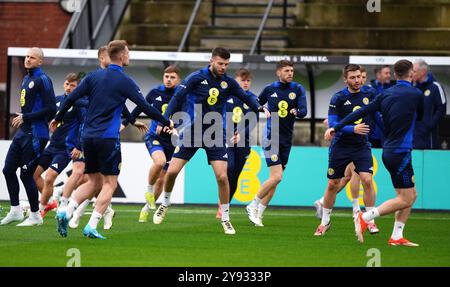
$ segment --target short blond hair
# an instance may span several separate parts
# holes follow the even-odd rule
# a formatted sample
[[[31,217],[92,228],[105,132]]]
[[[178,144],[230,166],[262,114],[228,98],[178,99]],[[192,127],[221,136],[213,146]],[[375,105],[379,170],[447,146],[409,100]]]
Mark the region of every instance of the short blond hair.
[[[108,54],[111,60],[118,60],[119,55],[124,51],[128,45],[126,41],[124,40],[114,40],[110,42],[109,43],[107,47],[108,53]]]

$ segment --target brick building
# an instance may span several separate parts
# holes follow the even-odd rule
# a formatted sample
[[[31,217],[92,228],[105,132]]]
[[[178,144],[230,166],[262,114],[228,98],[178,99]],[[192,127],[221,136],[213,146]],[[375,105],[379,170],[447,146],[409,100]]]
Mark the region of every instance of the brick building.
[[[71,14],[67,13],[61,8],[58,0],[2,0],[0,3],[0,114],[4,114],[6,102],[5,97],[7,70],[7,47],[27,47],[36,46],[48,48],[57,48],[71,18]],[[0,135],[3,135],[4,123],[4,115],[0,115]]]

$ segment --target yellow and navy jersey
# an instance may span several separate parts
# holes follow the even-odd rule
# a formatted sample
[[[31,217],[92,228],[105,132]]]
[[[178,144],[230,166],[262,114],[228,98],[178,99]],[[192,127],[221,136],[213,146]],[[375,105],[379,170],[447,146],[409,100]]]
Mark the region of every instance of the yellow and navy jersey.
[[[269,112],[278,114],[279,118],[279,142],[282,144],[291,144],[292,140],[294,123],[296,118],[304,118],[307,113],[306,93],[304,88],[301,84],[294,82],[288,83],[284,83],[277,81],[265,87],[259,96],[259,103],[263,105],[267,104]],[[268,117],[265,132],[265,139],[272,139],[272,119]],[[297,109],[297,116],[289,112],[293,109]]]
[[[149,91],[145,98],[148,103],[155,108],[160,112],[164,114],[167,108],[168,104],[170,100],[174,94],[176,88],[170,88],[172,89],[167,88],[163,85],[159,85]],[[137,107],[131,112],[131,116],[127,119],[122,122],[125,126],[130,122],[134,122],[137,117],[141,114],[142,110],[138,107]],[[147,135],[152,135],[156,136],[156,129],[158,125],[158,121],[152,121]],[[162,133],[160,136],[170,138],[169,134]]]
[[[79,100],[74,106],[70,108],[64,116],[62,121],[52,135],[50,139],[50,146],[59,149],[65,149],[67,148],[72,149],[74,146],[69,147],[70,143],[74,142],[78,140],[78,133],[79,127],[83,121],[83,116],[82,111],[79,109],[82,108],[86,105]],[[58,112],[63,105],[68,96],[66,95],[61,95],[56,97],[56,104]],[[78,105],[84,105],[81,107]]]
[[[258,112],[255,117],[256,121],[245,120],[245,116],[250,112],[253,112],[248,105],[244,103],[241,99],[235,96],[230,96],[226,103],[225,108],[223,116],[224,124],[224,135],[226,135],[227,128],[227,124],[232,123],[233,125],[233,132],[237,132],[244,136],[243,139],[245,143],[245,146],[249,146],[250,138],[250,134],[253,129],[256,125],[258,117]],[[257,100],[257,96],[250,91],[245,91],[248,97],[252,97],[253,99]],[[230,138],[234,135],[227,135],[227,138]],[[227,122],[227,113],[229,118]]]
[[[216,112],[222,115],[224,111],[225,104],[231,95],[239,98],[250,107],[253,111],[258,112],[260,106],[254,98],[248,97],[244,90],[240,87],[236,80],[226,75],[220,77],[216,77],[211,72],[208,66],[191,74],[185,79],[177,87],[174,95],[169,102],[165,115],[172,116],[175,112],[180,111],[185,103],[185,110],[190,116],[191,126],[197,121],[202,121],[203,130],[211,125],[203,123],[203,117],[210,112]]]
[[[24,122],[20,129],[27,133],[32,133],[35,137],[48,139],[49,137],[48,122],[54,117],[56,110],[55,96],[51,79],[44,73],[40,67],[28,70],[22,82],[20,96],[20,104]]]
[[[362,89],[356,93],[351,93],[347,88],[345,88],[338,92],[331,98],[328,113],[328,117],[329,127],[333,127],[341,120],[353,112],[369,104],[376,96],[374,89]],[[368,117],[358,119],[352,123],[342,128],[340,132],[336,134],[331,145],[333,146],[358,147],[365,145],[368,145],[368,137],[365,135],[354,134],[354,126],[361,123],[367,123],[372,120]]]
[[[111,63],[108,68],[95,71],[89,74],[68,97],[55,118],[58,121],[62,121],[64,115],[67,111],[77,100],[85,95],[89,96],[89,102],[82,134],[83,138],[109,138],[115,139],[119,138],[119,132],[121,121],[121,115],[124,109],[126,100],[129,99],[137,105],[141,107],[142,111],[152,118],[167,126],[169,125],[169,120],[162,115],[158,110],[148,104],[145,100],[139,88],[133,80],[123,72],[123,67]]]
[[[383,149],[388,149],[395,153],[410,151],[412,148],[413,134],[416,120],[421,120],[423,116],[424,106],[424,98],[422,92],[416,88],[415,89],[409,81],[398,80],[396,85],[387,89],[376,97],[370,104],[354,112],[347,116],[333,127],[337,132],[344,128],[347,124],[351,123],[365,116],[373,113],[377,111],[381,113],[383,119],[385,140],[383,144]]]

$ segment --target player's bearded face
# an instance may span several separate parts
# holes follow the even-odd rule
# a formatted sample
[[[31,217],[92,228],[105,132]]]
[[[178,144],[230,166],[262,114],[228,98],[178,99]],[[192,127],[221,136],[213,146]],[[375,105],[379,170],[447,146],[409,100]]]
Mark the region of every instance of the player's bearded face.
[[[350,90],[357,91],[360,89],[362,82],[361,73],[358,69],[357,71],[349,71],[346,78],[345,77],[345,82],[350,89]]]
[[[178,84],[180,80],[179,76],[175,73],[164,73],[163,80],[164,85],[165,87],[170,89],[173,88]]]
[[[211,58],[210,64],[211,62],[212,72],[217,76],[221,76],[225,74],[229,64],[229,59],[224,59],[218,56],[214,56],[216,57]]]
[[[294,68],[289,66],[287,66],[277,70],[277,75],[282,83],[288,83],[292,82],[294,73]]]
[[[389,83],[391,78],[391,73],[390,68],[386,67],[382,69],[380,73],[381,81],[383,83]]]

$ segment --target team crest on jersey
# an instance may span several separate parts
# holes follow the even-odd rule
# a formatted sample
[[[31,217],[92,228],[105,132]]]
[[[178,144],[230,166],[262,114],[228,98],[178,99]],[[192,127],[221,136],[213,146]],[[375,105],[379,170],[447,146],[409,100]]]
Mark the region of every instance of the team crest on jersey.
[[[21,93],[20,102],[21,107],[23,107],[25,105],[25,101],[26,91],[25,89],[22,89]]]
[[[29,89],[32,89],[34,86],[34,81],[31,81],[28,86]]]
[[[289,93],[288,97],[290,98],[288,99],[294,100],[296,98],[296,94],[294,92],[290,92],[292,93]]]
[[[334,173],[334,169],[333,168],[329,168],[328,171],[328,175],[332,176]]]
[[[271,160],[272,162],[276,162],[278,159],[278,155],[275,154],[271,156]]]
[[[154,145],[160,145],[160,142],[156,140],[155,140],[151,143]]]
[[[426,96],[429,96],[431,93],[432,92],[428,89],[424,91],[424,95]]]
[[[366,105],[370,104],[369,103],[369,99],[366,97],[364,98],[363,99],[363,103]]]
[[[227,82],[226,81],[222,81],[220,85],[222,88],[222,89],[226,89],[228,86]]]

